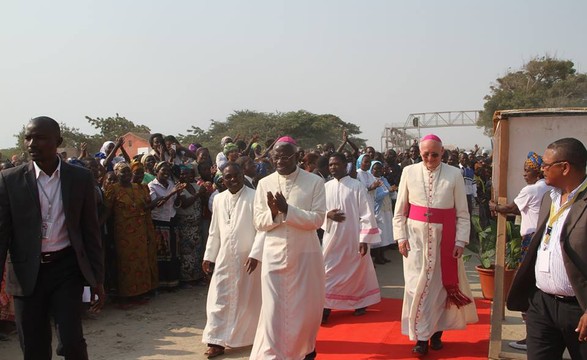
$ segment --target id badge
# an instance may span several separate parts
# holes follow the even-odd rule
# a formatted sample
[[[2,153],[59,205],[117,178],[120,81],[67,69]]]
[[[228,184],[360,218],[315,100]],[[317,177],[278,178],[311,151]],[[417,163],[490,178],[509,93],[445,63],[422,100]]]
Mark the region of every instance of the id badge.
[[[44,221],[43,220],[41,229],[42,231],[42,239],[48,239],[51,235],[52,227],[53,223],[48,221]]]
[[[540,260],[538,269],[540,272],[549,273],[550,259],[551,252],[547,250],[542,250],[540,256]]]

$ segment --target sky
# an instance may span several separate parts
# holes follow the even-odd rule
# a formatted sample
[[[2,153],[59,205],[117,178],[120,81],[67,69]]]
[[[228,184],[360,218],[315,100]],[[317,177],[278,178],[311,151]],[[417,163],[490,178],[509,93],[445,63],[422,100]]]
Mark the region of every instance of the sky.
[[[175,135],[195,126],[208,130],[210,120],[223,121],[235,110],[252,110],[265,112],[306,110],[318,114],[335,114],[345,121],[359,125],[368,144],[380,149],[385,126],[404,123],[410,113],[483,109],[484,100],[496,78],[520,67],[535,56],[549,55],[572,60],[579,72],[587,72],[587,49],[585,45],[587,0],[408,1],[282,0],[254,1],[181,1],[123,0],[29,1],[1,0],[0,9],[0,148],[14,147],[15,136],[32,117],[46,115],[88,134],[97,133],[84,117],[110,117],[117,113],[138,124],[147,125],[154,132]],[[479,128],[422,129],[422,134],[437,133],[448,144],[470,149],[474,144],[489,148],[490,141]]]

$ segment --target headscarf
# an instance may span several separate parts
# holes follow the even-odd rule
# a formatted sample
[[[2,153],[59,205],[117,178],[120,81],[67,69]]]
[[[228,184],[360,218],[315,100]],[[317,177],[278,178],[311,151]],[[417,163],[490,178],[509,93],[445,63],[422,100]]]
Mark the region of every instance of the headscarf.
[[[154,171],[157,172],[160,170],[163,165],[168,164],[170,164],[164,161],[160,161],[156,163],[154,167]]]
[[[150,156],[154,158],[154,155],[147,153],[145,154],[141,157],[141,158],[140,162],[144,165],[146,162],[146,161]]]
[[[362,160],[366,154],[361,154],[358,158],[356,162],[356,169],[360,169]]]
[[[124,168],[131,168],[128,163],[127,163],[123,161],[116,163],[114,166],[114,171],[117,172],[123,169]]]
[[[383,167],[383,165],[380,161],[376,160],[372,160],[374,161],[371,161],[371,165],[369,171],[370,172],[372,173],[373,168],[376,163],[377,165],[377,163],[382,165]]]
[[[191,143],[192,144],[189,144],[188,148],[190,151],[195,152],[197,150],[197,146],[195,144]]]
[[[131,171],[133,172],[138,169],[143,169],[144,171],[144,165],[139,161],[132,161],[130,165]]]
[[[232,143],[233,141],[231,137],[229,136],[224,136],[221,140],[221,145],[224,146],[228,143]]]
[[[527,156],[527,158],[524,164],[526,166],[536,171],[540,171],[541,166],[543,162],[542,157],[536,153],[532,151],[530,151]]]
[[[100,149],[100,153],[104,153],[102,154],[106,155],[106,151],[110,145],[114,145],[116,144],[112,141],[105,141]]]
[[[225,145],[224,146],[223,151],[224,155],[227,155],[229,152],[234,151],[238,151],[239,149],[237,145],[233,143],[229,143]]]

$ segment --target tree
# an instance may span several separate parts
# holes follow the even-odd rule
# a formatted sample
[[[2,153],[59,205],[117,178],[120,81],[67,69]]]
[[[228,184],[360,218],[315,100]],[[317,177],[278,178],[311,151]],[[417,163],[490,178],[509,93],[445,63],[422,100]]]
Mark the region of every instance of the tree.
[[[350,137],[361,133],[357,125],[345,122],[335,115],[327,114],[317,115],[304,110],[282,113],[266,113],[248,110],[239,110],[228,116],[227,120],[223,122],[212,120],[204,145],[208,146],[212,151],[220,151],[220,139],[228,134],[234,138],[238,135],[241,139],[249,140],[255,134],[259,135],[259,142],[263,143],[267,140],[273,140],[277,137],[287,135],[294,137],[302,148],[313,148],[328,141],[336,142],[342,139],[342,133],[345,128]],[[353,138],[354,142],[360,146],[365,144],[364,139]]]
[[[185,145],[190,144],[207,144],[209,141],[209,137],[206,131],[200,128],[201,127],[191,126],[191,128],[186,130],[188,133],[188,135],[178,134],[176,137],[179,142]]]
[[[490,86],[490,94],[484,97],[485,102],[483,110],[477,125],[485,128],[485,133],[489,135],[493,134],[493,115],[496,110],[560,107],[582,107],[587,106],[587,74],[575,72],[573,61],[567,60],[562,60],[547,56],[534,58],[522,66],[521,70],[508,72],[505,76],[497,79],[495,84]]]
[[[114,141],[119,137],[124,135],[129,132],[146,133],[150,133],[150,128],[144,125],[137,125],[116,113],[116,117],[100,118],[98,117],[94,119],[88,116],[85,117],[91,125],[100,131],[99,137],[105,141],[109,140]]]
[[[98,137],[85,134],[79,131],[79,128],[70,127],[62,122],[60,124],[61,136],[63,140],[61,147],[79,148],[79,145],[83,142],[88,143],[88,149],[100,148],[102,143]],[[17,139],[17,143],[16,147],[19,149],[25,150],[24,143],[24,136],[26,128],[24,124],[22,128],[18,134],[14,135]]]

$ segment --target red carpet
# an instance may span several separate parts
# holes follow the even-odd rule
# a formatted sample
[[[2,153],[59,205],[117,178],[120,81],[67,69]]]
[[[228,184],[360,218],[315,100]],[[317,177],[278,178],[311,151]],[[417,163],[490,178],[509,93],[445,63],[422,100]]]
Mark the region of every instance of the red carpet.
[[[411,350],[414,345],[406,336],[401,334],[401,315],[402,299],[382,299],[382,302],[369,308],[365,316],[356,317],[352,315],[352,311],[332,311],[327,324],[321,326],[319,333],[316,347],[318,353],[317,360],[349,360],[372,359],[413,359]],[[468,325],[467,330],[458,330],[446,331],[443,336],[444,348],[439,351],[431,351],[422,359],[487,359],[489,342],[490,322],[490,301],[476,299],[479,323]]]

